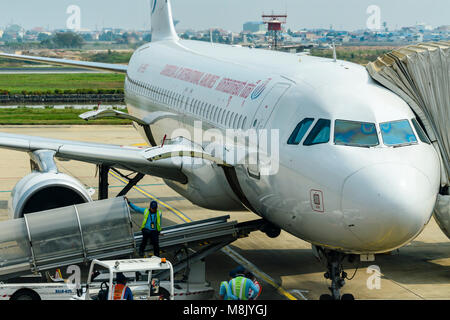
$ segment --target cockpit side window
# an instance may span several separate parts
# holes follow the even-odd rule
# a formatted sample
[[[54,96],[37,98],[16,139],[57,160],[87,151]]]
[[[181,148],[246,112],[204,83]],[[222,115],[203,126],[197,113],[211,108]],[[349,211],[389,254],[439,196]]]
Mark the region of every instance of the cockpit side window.
[[[311,131],[303,144],[303,145],[308,146],[325,143],[328,143],[330,139],[330,132],[331,120],[323,119],[319,119],[315,126],[314,127]]]
[[[373,123],[360,122],[343,120],[335,120],[334,139],[334,143],[337,145],[341,145],[359,147],[371,147],[379,145],[379,142],[375,124]]]
[[[307,132],[314,121],[314,119],[312,118],[305,118],[297,125],[290,137],[287,143],[290,145],[298,145],[301,141]]]
[[[418,143],[417,139],[414,133],[408,120],[401,120],[397,121],[382,123],[380,125],[381,132],[383,139],[384,144],[388,146],[403,146]]]
[[[412,119],[413,126],[414,126],[416,131],[418,135],[420,140],[425,143],[427,144],[431,144],[431,143],[424,131],[416,119],[414,119],[416,118]]]

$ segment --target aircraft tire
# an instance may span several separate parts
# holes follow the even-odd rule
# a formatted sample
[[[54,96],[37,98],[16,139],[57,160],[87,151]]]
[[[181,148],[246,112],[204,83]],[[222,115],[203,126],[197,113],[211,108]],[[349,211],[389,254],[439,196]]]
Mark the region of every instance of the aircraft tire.
[[[350,301],[355,300],[354,296],[351,294],[343,294],[341,298],[341,300],[345,300]]]

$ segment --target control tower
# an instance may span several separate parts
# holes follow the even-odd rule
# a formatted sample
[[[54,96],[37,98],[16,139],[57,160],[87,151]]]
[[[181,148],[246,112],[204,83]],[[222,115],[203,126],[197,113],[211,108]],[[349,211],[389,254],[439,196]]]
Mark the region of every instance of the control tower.
[[[279,34],[281,33],[283,24],[286,24],[287,18],[287,14],[282,15],[278,14],[273,14],[269,15],[263,14],[262,17],[264,23],[268,25],[268,29],[269,33],[272,37],[272,49],[276,50],[278,46],[279,38]]]

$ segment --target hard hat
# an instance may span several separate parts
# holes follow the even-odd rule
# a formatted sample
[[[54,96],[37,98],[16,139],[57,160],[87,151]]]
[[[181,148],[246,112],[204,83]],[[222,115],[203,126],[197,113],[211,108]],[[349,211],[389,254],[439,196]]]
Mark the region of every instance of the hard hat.
[[[127,278],[125,277],[123,273],[119,272],[121,273],[117,273],[116,278],[117,282],[120,283],[125,283],[127,282]]]
[[[153,209],[157,209],[158,205],[159,204],[155,201],[152,201],[150,204],[150,208]]]
[[[229,276],[233,278],[237,276],[238,275],[243,275],[245,271],[245,268],[242,266],[240,265],[234,269],[230,271]]]

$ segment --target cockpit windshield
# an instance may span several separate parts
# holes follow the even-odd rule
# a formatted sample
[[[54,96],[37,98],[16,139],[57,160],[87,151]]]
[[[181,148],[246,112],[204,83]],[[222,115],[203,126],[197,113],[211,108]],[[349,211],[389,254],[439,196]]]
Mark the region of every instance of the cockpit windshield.
[[[388,146],[400,146],[414,144],[418,143],[417,139],[414,133],[408,120],[401,120],[397,121],[382,123],[380,125],[381,133],[383,138],[384,144]]]
[[[371,123],[359,122],[343,120],[335,120],[334,143],[337,145],[342,145],[360,147],[371,147],[379,145],[379,142],[375,124]]]

